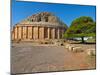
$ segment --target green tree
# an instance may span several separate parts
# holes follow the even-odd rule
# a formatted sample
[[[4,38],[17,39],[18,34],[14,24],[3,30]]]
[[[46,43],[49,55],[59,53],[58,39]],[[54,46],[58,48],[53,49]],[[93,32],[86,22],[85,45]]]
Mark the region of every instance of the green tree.
[[[91,17],[86,16],[82,16],[82,17],[77,18],[74,20],[72,22],[70,26],[67,30],[64,35],[65,38],[72,38],[77,37],[81,37],[82,41],[82,43],[86,42],[84,41],[84,37],[95,36],[96,30],[96,24]]]

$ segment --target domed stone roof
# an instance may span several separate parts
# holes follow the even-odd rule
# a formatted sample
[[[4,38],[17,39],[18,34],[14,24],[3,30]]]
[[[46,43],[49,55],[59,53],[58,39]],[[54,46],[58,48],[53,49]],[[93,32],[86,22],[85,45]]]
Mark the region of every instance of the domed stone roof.
[[[44,26],[42,25],[49,26],[65,26],[65,24],[57,17],[52,13],[48,12],[42,12],[40,13],[34,14],[31,16],[30,16],[26,19],[20,22],[19,24],[21,25],[25,24],[24,25],[32,24],[30,25],[39,25]]]

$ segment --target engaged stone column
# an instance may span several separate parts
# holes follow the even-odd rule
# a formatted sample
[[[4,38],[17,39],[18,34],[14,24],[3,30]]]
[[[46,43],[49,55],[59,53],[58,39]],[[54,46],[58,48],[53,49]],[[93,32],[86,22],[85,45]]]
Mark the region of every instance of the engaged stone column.
[[[34,26],[32,26],[32,39],[34,39]]]
[[[19,38],[18,37],[18,32],[17,34],[18,30],[16,26],[14,30],[15,30],[15,39]]]
[[[43,39],[41,37],[42,32],[41,34],[41,27],[39,27],[39,39]]]
[[[26,39],[27,32],[25,31],[27,31],[27,27],[23,27],[23,39]]]
[[[28,26],[26,26],[26,39],[28,39]]]
[[[55,28],[53,28],[53,33],[52,36],[53,34],[53,39],[55,39]]]
[[[58,31],[58,39],[60,39],[60,30],[59,27],[57,33]]]
[[[59,38],[58,37],[57,27],[56,29],[55,27],[55,39]]]
[[[50,38],[53,39],[53,30],[54,29],[50,28]]]
[[[43,26],[41,30],[42,34],[41,38],[44,39],[44,28]]]
[[[28,28],[28,39],[32,39],[32,27],[30,25]]]
[[[19,39],[23,38],[20,36],[22,36],[21,32],[22,33],[21,31],[22,29],[20,25],[18,28],[18,39]]]
[[[15,38],[14,30],[12,31],[11,32],[11,39],[14,40]]]
[[[63,36],[60,38],[63,38],[64,33],[64,29],[62,29],[61,35]]]
[[[38,27],[34,27],[34,39],[38,39],[38,33],[39,35],[38,28]]]
[[[39,27],[39,39],[44,39],[44,27]]]
[[[23,26],[21,26],[21,39],[23,39]]]
[[[48,39],[50,39],[50,28],[48,28]]]

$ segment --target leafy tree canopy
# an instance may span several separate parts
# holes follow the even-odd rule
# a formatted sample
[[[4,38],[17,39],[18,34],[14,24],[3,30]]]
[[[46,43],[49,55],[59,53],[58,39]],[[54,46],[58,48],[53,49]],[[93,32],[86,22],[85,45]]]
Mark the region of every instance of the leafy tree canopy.
[[[96,30],[96,24],[91,17],[86,16],[82,16],[82,17],[77,18],[74,20],[72,22],[70,26],[67,30],[64,35],[64,37],[82,37],[91,36],[95,36]]]

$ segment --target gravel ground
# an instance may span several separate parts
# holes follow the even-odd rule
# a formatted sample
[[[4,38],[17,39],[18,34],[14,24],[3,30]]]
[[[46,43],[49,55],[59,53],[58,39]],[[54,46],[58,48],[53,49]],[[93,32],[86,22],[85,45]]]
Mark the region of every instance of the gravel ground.
[[[64,46],[58,46],[48,45],[50,46],[46,45],[45,46],[41,45],[35,45],[32,43],[13,43],[11,49],[11,73],[15,74],[19,73],[17,74],[24,73],[33,73],[40,72],[57,71],[73,70],[90,69],[95,69],[95,58],[93,58],[87,57],[87,56],[84,52],[78,53],[72,53],[67,51]],[[91,45],[85,44],[87,45],[77,44],[72,44],[75,45],[80,46],[85,49],[90,48],[95,48],[95,45]]]

